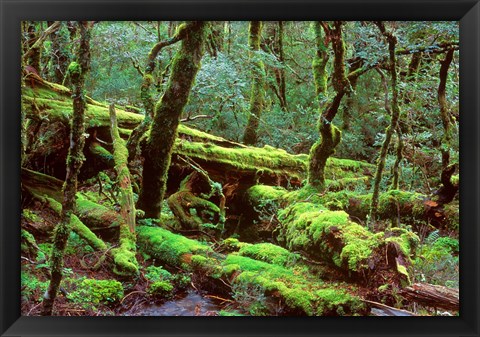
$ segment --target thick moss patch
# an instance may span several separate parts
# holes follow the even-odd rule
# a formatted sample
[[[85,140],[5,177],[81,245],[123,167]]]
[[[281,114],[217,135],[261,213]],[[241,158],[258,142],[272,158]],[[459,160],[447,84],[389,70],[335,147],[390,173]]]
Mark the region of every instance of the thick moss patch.
[[[156,227],[139,226],[137,229],[137,242],[143,252],[159,260],[172,266],[180,266],[184,261],[183,259],[186,255],[214,253],[208,245],[189,239],[181,235],[174,234],[169,231],[162,228]]]

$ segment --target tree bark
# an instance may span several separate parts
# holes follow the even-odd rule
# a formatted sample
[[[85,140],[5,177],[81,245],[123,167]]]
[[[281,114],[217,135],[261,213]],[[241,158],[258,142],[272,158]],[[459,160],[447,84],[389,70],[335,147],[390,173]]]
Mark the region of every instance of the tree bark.
[[[448,310],[459,311],[459,293],[458,289],[448,288],[443,286],[427,284],[417,283],[401,290],[400,293],[403,297],[410,301],[416,302],[422,305],[436,308],[440,308]]]
[[[398,103],[397,76],[397,63],[395,55],[395,51],[397,40],[393,33],[387,31],[383,22],[376,22],[382,34],[386,39],[388,43],[389,55],[389,68],[391,80],[392,100],[390,105],[388,97],[388,88],[386,80],[383,74],[379,69],[377,70],[382,78],[382,80],[385,92],[385,107],[386,111],[391,117],[390,125],[387,128],[385,132],[385,137],[377,163],[377,167],[374,180],[373,194],[372,196],[370,220],[375,221],[378,204],[378,200],[380,191],[380,185],[385,164],[386,157],[392,136],[397,128],[397,124],[400,116],[400,109]],[[398,185],[398,167],[395,184]],[[401,140],[401,136],[399,135],[399,140]]]
[[[318,121],[318,126],[320,138],[312,147],[310,151],[308,174],[308,183],[313,186],[321,190],[324,189],[325,181],[325,166],[328,158],[335,153],[335,147],[341,142],[341,131],[331,122],[337,113],[341,101],[346,92],[349,81],[345,75],[345,66],[344,61],[345,47],[342,35],[342,21],[335,21],[333,28],[324,22],[317,23],[315,28],[317,43],[317,57],[313,64],[317,95],[319,96],[321,114]],[[332,48],[334,52],[334,66],[332,82],[336,94],[333,100],[325,107],[323,103],[325,97],[322,97],[326,90],[327,80],[326,73],[324,73],[327,59],[324,53],[329,40],[332,42]],[[322,26],[326,35],[325,42],[322,42],[320,26]]]
[[[144,210],[146,217],[155,218],[160,216],[161,205],[166,189],[167,175],[171,160],[172,152],[182,111],[187,102],[193,82],[200,67],[201,58],[203,57],[207,22],[195,22],[195,27],[190,30],[183,40],[182,44],[173,61],[172,72],[164,94],[157,104],[155,111],[155,115],[144,153],[145,160],[144,164],[142,188],[139,199],[138,207]]]
[[[115,168],[120,191],[119,203],[120,205],[120,214],[122,218],[120,225],[120,246],[111,251],[114,257],[115,265],[114,272],[121,276],[135,276],[138,272],[138,263],[135,256],[136,252],[135,219],[135,208],[131,183],[130,173],[128,167],[128,152],[124,140],[120,138],[114,105],[113,102],[110,106],[111,134],[113,140]]]
[[[243,138],[243,143],[247,145],[253,145],[257,142],[258,130],[260,120],[264,105],[265,95],[265,80],[266,76],[265,71],[265,67],[262,61],[258,59],[258,55],[254,55],[260,48],[262,25],[262,21],[251,21],[249,27],[249,38],[250,58],[252,65],[252,84],[250,98],[250,106],[248,119]]]
[[[84,130],[85,130],[84,119],[84,115],[86,103],[83,91],[85,80],[85,76],[88,72],[90,68],[90,32],[91,26],[89,22],[83,21],[78,23],[81,35],[80,44],[77,55],[78,62],[71,65],[69,69],[73,85],[73,117],[71,129],[70,144],[69,153],[67,159],[67,173],[63,188],[63,192],[62,213],[60,222],[55,231],[51,260],[51,280],[43,302],[42,315],[51,315],[53,310],[53,306],[62,277],[63,263],[63,258],[64,252],[70,232],[70,226],[72,214],[75,208],[75,196],[77,188],[77,177],[83,162]]]

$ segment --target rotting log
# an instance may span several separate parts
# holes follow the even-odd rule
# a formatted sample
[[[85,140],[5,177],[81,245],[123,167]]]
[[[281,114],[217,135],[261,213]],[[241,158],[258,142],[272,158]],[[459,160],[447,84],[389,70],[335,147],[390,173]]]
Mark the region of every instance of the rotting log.
[[[179,124],[177,137],[173,151],[172,164],[185,167],[185,163],[179,158],[187,156],[196,161],[203,169],[207,171],[212,179],[223,184],[232,184],[236,179],[247,185],[251,186],[258,182],[265,184],[288,186],[289,185],[300,186],[301,182],[306,176],[308,154],[292,155],[283,150],[267,146],[262,148],[250,147]],[[24,88],[22,97],[26,118],[39,121],[46,118],[51,122],[60,122],[67,126],[72,113],[70,91],[66,88],[60,85],[48,82],[36,77],[36,85],[34,89],[29,87]],[[349,178],[371,175],[374,170],[374,166],[370,164],[351,160],[342,160],[334,158],[328,158],[326,170],[326,179],[337,180],[344,177],[348,173]],[[108,107],[87,97],[86,126],[87,130],[93,140],[96,131],[103,136],[108,137],[110,121]],[[144,116],[119,109],[117,109],[117,117],[120,134],[127,137],[133,128],[143,120]],[[104,159],[111,164],[111,159],[106,152],[99,148],[102,145],[95,141],[93,152],[97,153],[101,151],[107,158],[98,158],[100,162]],[[102,139],[108,143],[111,139]]]
[[[348,214],[343,211],[329,211],[320,205],[309,202],[303,202],[292,204],[279,212],[278,216],[280,224],[277,230],[277,239],[280,244],[291,251],[300,252],[317,260],[326,261],[337,267],[361,283],[374,287],[384,284],[387,279],[389,283],[401,286],[410,284],[411,262],[410,257],[419,241],[418,237],[413,233],[403,229],[395,228],[387,232],[372,233],[364,227],[351,221]]]
[[[91,231],[103,230],[118,227],[122,219],[119,214],[111,210],[106,207],[89,200],[80,193],[76,193],[76,207],[75,214]],[[53,199],[58,202],[61,202],[62,198],[61,190],[63,182],[60,180],[50,176],[23,168],[21,170],[21,180],[22,188],[33,195],[46,196]]]
[[[414,225],[418,224],[418,220],[422,220],[436,228],[458,228],[459,216],[458,207],[448,204],[443,205],[426,195],[414,192],[397,190],[391,190],[380,194],[377,212],[378,219],[383,220],[391,220],[395,223],[400,223]],[[320,193],[309,185],[299,190],[291,192],[285,195],[285,199],[290,202],[295,202],[308,201],[325,207],[330,210],[342,210],[348,213],[353,220],[359,222],[364,222],[368,216],[371,202],[372,194],[358,194],[354,192],[345,190],[337,192]]]
[[[416,283],[401,290],[400,293],[404,298],[410,301],[418,303],[425,306],[455,311],[459,311],[459,290],[438,285],[434,285],[422,283]]]

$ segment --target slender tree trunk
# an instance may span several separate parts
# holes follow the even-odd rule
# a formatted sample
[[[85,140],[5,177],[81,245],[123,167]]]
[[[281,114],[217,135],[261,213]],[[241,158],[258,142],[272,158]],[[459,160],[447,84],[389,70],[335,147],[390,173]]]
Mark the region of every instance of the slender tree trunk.
[[[62,277],[63,263],[63,258],[64,252],[71,229],[71,219],[75,206],[75,196],[77,188],[77,177],[84,159],[83,150],[85,140],[84,135],[85,128],[84,123],[84,116],[86,104],[84,91],[85,77],[90,68],[90,32],[91,26],[89,22],[81,21],[79,25],[81,37],[77,57],[78,63],[74,62],[70,65],[69,70],[70,75],[73,85],[73,116],[71,128],[70,144],[69,153],[67,159],[67,171],[63,189],[63,197],[61,219],[55,230],[51,260],[51,278],[49,286],[44,296],[42,315],[52,315],[53,306]]]
[[[257,141],[257,134],[259,125],[259,121],[262,113],[265,102],[265,80],[266,76],[265,71],[265,66],[255,53],[260,49],[260,45],[262,26],[262,21],[251,21],[249,27],[249,46],[251,51],[250,58],[252,61],[252,85],[250,97],[250,107],[248,120],[243,139],[244,144],[249,145],[254,145]]]
[[[395,51],[397,40],[395,36],[390,32],[387,31],[383,22],[376,22],[383,36],[387,39],[389,51],[389,69],[391,78],[392,98],[391,105],[388,98],[388,87],[386,79],[382,72],[379,69],[377,70],[381,76],[385,92],[385,108],[387,112],[391,117],[390,125],[386,128],[385,137],[377,163],[377,167],[375,177],[371,205],[370,219],[374,221],[376,217],[380,188],[380,184],[385,164],[386,157],[393,133],[397,130],[400,113],[398,102],[397,76]],[[398,173],[396,184],[398,187]]]
[[[52,68],[52,76],[53,82],[58,83],[62,83],[64,78],[65,77],[69,62],[68,45],[70,41],[69,31],[66,28],[66,23],[62,21],[57,34],[51,34],[50,36],[52,43]]]
[[[438,100],[440,108],[440,112],[443,126],[444,130],[444,136],[442,142],[441,150],[442,158],[442,170],[444,170],[449,166],[450,160],[450,153],[449,148],[451,145],[451,118],[450,114],[448,110],[448,106],[446,98],[446,84],[448,76],[448,70],[451,63],[453,59],[454,50],[452,49],[447,52],[444,60],[440,61],[441,65],[439,76],[440,81],[437,93]]]
[[[186,104],[194,81],[201,64],[206,36],[207,22],[195,22],[183,40],[181,47],[174,57],[171,75],[164,94],[157,104],[155,110],[155,114],[150,133],[144,152],[145,161],[144,163],[142,188],[137,206],[144,210],[146,217],[155,218],[160,216],[162,200],[164,196],[173,147],[177,134],[177,129],[183,108]]]
[[[397,137],[396,154],[396,159],[394,165],[392,169],[392,176],[393,174],[391,189],[398,190],[399,188],[400,164],[403,158],[403,153],[402,153],[404,145],[403,142],[402,138],[402,134],[400,126],[397,123],[396,132]]]

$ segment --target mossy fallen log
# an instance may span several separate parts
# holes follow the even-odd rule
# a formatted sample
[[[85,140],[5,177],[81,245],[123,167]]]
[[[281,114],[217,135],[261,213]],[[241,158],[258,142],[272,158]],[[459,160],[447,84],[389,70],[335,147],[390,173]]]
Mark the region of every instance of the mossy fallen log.
[[[174,146],[172,163],[183,166],[186,164],[178,158],[187,156],[199,163],[209,174],[216,181],[223,183],[230,182],[232,177],[248,181],[248,185],[253,185],[258,181],[265,184],[278,185],[296,184],[300,186],[300,181],[306,178],[306,163],[309,155],[292,155],[283,150],[267,146],[262,148],[250,147],[227,140],[180,124],[178,130],[179,134]],[[56,84],[50,83],[38,78],[34,88],[28,87],[24,88],[22,94],[22,101],[26,114],[26,118],[40,121],[44,120],[49,123],[60,122],[68,127],[72,112],[72,104],[69,89]],[[103,141],[110,142],[108,133],[110,122],[108,106],[87,98],[87,110],[85,116],[86,128],[90,135],[88,142],[95,141],[96,135],[108,138]],[[356,178],[372,174],[375,169],[374,165],[357,161],[329,158],[326,170],[326,179],[335,180],[346,178]],[[117,117],[120,134],[128,136],[133,128],[143,120],[144,116],[119,109],[117,109]],[[106,161],[112,163],[107,153],[96,147],[98,143],[93,148],[93,152],[100,153],[107,156]],[[63,150],[67,149],[68,143],[64,142]]]
[[[459,213],[458,206],[451,204],[442,205],[430,198],[429,196],[414,192],[397,190],[391,190],[380,194],[377,212],[378,219],[391,221],[397,226],[401,224],[406,224],[415,226],[419,223],[426,224],[430,224],[437,228],[459,229]],[[360,194],[346,190],[336,192],[320,193],[315,189],[307,185],[303,188],[289,193],[284,196],[285,200],[290,203],[295,202],[308,201],[325,207],[331,210],[342,210],[348,213],[353,219],[363,221],[366,219],[369,214],[372,194]]]
[[[356,287],[343,283],[333,283],[320,280],[297,260],[298,256],[281,247],[270,244],[254,244],[239,243],[234,239],[237,244],[239,251],[225,255],[216,253],[207,245],[158,227],[138,226],[137,231],[138,242],[140,251],[167,265],[189,270],[195,274],[215,280],[222,280],[218,284],[231,284],[231,289],[227,287],[233,297],[240,301],[243,309],[257,315],[316,315],[320,316],[331,315],[357,315],[367,312],[367,306],[355,295]]]
[[[86,198],[80,193],[76,193],[76,209],[75,214],[91,231],[103,230],[118,227],[122,220],[119,214],[109,209]],[[23,168],[21,170],[21,180],[22,188],[31,194],[35,194],[41,196],[46,196],[53,199],[58,202],[61,202],[62,198],[61,190],[63,183],[62,181],[53,177],[34,171]]]
[[[362,283],[372,286],[380,286],[386,282],[402,286],[410,283],[411,262],[410,257],[419,241],[418,237],[411,232],[399,228],[395,228],[387,232],[372,233],[360,225],[351,221],[348,214],[343,211],[332,211],[311,202],[294,203],[279,212],[279,219],[280,223],[277,240],[291,251],[301,252],[318,260],[328,261]]]

